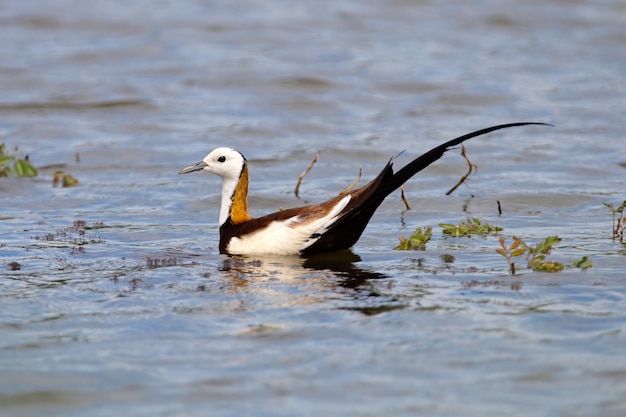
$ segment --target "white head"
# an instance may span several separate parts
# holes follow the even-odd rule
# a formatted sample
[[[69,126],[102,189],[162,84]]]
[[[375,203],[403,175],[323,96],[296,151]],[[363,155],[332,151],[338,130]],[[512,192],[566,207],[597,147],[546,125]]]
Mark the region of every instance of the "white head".
[[[223,181],[222,190],[222,200],[219,223],[221,225],[228,219],[234,196],[247,164],[245,157],[238,151],[234,149],[225,147],[221,147],[213,150],[199,163],[184,168],[179,171],[179,175],[199,171],[206,171],[217,175],[221,177]],[[247,172],[246,170],[245,181],[245,189],[242,197],[245,199],[247,194]]]
[[[238,151],[234,149],[225,147],[221,147],[215,149],[211,152],[199,163],[184,168],[179,171],[179,174],[184,174],[201,170],[213,173],[222,177],[224,181],[231,180],[238,180],[246,161],[245,157]]]

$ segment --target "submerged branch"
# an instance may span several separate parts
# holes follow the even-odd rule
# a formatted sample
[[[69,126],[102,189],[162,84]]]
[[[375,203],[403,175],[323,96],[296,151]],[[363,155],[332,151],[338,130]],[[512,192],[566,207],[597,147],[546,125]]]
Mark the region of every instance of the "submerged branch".
[[[468,164],[468,172],[458,181],[456,185],[451,188],[445,195],[449,195],[453,192],[468,178],[472,171],[472,169],[477,169],[477,166],[471,162],[471,161],[467,155],[465,146],[462,143],[462,149],[461,154],[466,160]]]
[[[405,205],[407,210],[410,210],[411,208],[405,196],[404,190],[403,186],[400,187],[401,193],[401,197]]]
[[[344,194],[348,192],[354,188],[361,178],[362,174],[362,168],[359,168],[359,173],[357,177],[354,182],[345,189],[340,192],[340,194]]]
[[[320,154],[321,151],[318,151],[309,165],[301,175],[299,176],[297,184],[294,191],[295,195],[299,198],[299,188],[304,177],[312,168],[314,164],[318,161]]]

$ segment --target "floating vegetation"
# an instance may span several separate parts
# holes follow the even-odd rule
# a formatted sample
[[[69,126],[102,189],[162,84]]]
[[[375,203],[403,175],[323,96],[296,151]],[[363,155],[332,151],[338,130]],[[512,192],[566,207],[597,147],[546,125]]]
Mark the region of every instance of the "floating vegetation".
[[[496,252],[504,256],[507,260],[511,274],[514,275],[516,271],[514,262],[512,262],[512,257],[517,257],[526,254],[527,268],[533,271],[546,272],[558,272],[564,270],[564,265],[557,261],[546,259],[547,255],[551,253],[554,248],[554,245],[560,242],[561,238],[557,236],[549,236],[532,247],[518,237],[514,237],[514,241],[511,245],[507,246],[503,237],[500,240],[501,247],[496,249]],[[588,256],[584,256],[580,259],[572,262],[569,266],[575,268],[587,269],[592,267],[592,261]]]
[[[504,237],[499,239],[500,247],[496,248],[496,252],[503,256],[507,261],[511,275],[516,275],[516,265],[513,259],[524,255],[527,262],[527,268],[533,271],[548,272],[558,272],[566,268],[562,263],[547,259],[547,255],[551,253],[555,245],[562,240],[557,236],[549,236],[532,247],[520,238],[514,236],[511,245],[507,244]],[[468,218],[466,222],[462,222],[457,225],[443,223],[438,226],[443,227],[443,233],[453,237],[460,237],[476,235],[484,236],[502,231],[503,228],[486,223],[482,223],[478,218]],[[418,227],[410,238],[400,237],[400,244],[393,250],[425,250],[426,244],[432,236],[432,227]],[[584,256],[580,259],[572,262],[568,267],[586,269],[593,267],[590,257]],[[454,258],[450,254],[450,258],[441,258],[446,262],[454,263]]]
[[[525,250],[529,268],[534,271],[549,272],[557,272],[563,270],[563,265],[558,262],[550,260],[546,260],[546,255],[551,253],[555,244],[561,241],[561,238],[557,236],[549,236],[532,247],[528,245],[520,239],[516,238],[520,243],[521,247]]]
[[[176,258],[164,258],[160,259],[156,258],[152,258],[148,257],[146,261],[148,268],[155,268],[171,266],[175,266],[179,264],[179,260]]]
[[[7,266],[10,271],[16,271],[21,270],[21,264],[15,261],[7,263]]]
[[[86,253],[85,245],[94,244],[101,244],[105,242],[102,236],[87,232],[87,230],[97,229],[106,227],[103,222],[95,222],[90,226],[83,220],[74,220],[71,226],[59,229],[53,233],[46,233],[40,236],[33,237],[34,240],[49,242],[54,242],[63,247],[70,245],[70,255],[77,255]]]
[[[583,256],[582,258],[576,261],[574,261],[569,265],[572,267],[576,268],[587,269],[592,267],[592,263],[591,259],[587,256]]]
[[[450,264],[455,262],[455,257],[451,254],[442,254],[440,257],[441,260],[445,263]]]
[[[508,288],[513,291],[520,291],[523,286],[522,282],[517,281],[511,282],[505,280],[501,281],[495,280],[482,281],[474,280],[462,283],[465,289],[469,289],[479,287],[487,287],[504,288]]]
[[[0,143],[0,177],[7,177],[13,175],[20,177],[37,177],[38,171],[30,162],[28,154],[21,158],[18,146],[8,149],[4,143]],[[78,184],[78,180],[71,175],[62,171],[55,171],[53,178],[53,187],[61,186],[62,187],[71,187]],[[79,163],[79,157],[76,153],[76,159]]]
[[[85,253],[85,249],[84,246],[75,246],[71,248],[70,249],[70,255],[74,255],[83,254]]]
[[[624,239],[626,220],[626,216],[624,216],[624,211],[626,208],[626,200],[624,200],[620,206],[616,207],[611,203],[602,202],[602,204],[610,209],[612,213],[613,219],[612,227],[614,240],[619,239],[620,243],[624,244]]]
[[[410,238],[400,237],[400,244],[393,249],[396,250],[425,250],[426,244],[432,236],[432,227],[426,227],[424,228],[418,227],[415,231]]]
[[[525,251],[523,247],[519,247],[522,241],[518,238],[514,238],[514,241],[511,245],[507,246],[504,238],[500,238],[499,240],[501,247],[496,249],[496,253],[497,252],[506,258],[509,265],[509,269],[512,275],[516,274],[515,273],[515,264],[511,258],[516,257],[523,255]]]
[[[22,158],[18,156],[20,151],[17,146],[9,150],[4,143],[0,143],[0,177],[6,177],[11,175],[15,175],[21,177],[34,177],[38,175],[37,169],[30,163],[28,154]]]
[[[468,218],[465,222],[461,222],[457,225],[442,223],[438,225],[443,228],[443,233],[453,237],[470,237],[473,235],[486,236],[493,233],[496,233],[503,230],[503,228],[486,223],[482,223],[479,218]]]
[[[57,186],[66,187],[72,187],[78,185],[78,180],[71,175],[62,171],[55,171],[53,178],[53,187],[59,187]]]

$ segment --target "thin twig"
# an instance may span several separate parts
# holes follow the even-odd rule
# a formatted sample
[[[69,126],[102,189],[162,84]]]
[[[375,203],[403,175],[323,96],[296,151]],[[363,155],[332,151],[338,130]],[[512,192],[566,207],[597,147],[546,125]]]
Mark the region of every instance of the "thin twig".
[[[411,208],[406,198],[404,193],[404,189],[402,185],[400,188],[401,192],[401,197],[405,205],[407,210],[410,210]]]
[[[465,202],[462,207],[462,211],[467,213],[469,210],[469,205],[472,200],[475,196],[474,195],[470,195],[470,196]]]
[[[299,176],[297,184],[294,191],[295,195],[299,198],[299,188],[304,177],[312,168],[314,164],[318,161],[320,154],[321,151],[318,151],[309,165],[301,175]]]
[[[356,178],[354,182],[345,189],[340,192],[340,194],[344,194],[348,192],[354,188],[361,178],[362,172],[362,168],[360,168],[359,171],[358,177]]]
[[[464,144],[462,144],[462,149],[461,154],[466,160],[468,164],[468,172],[458,181],[456,185],[451,188],[445,195],[449,195],[457,189],[467,178],[471,174],[472,170],[473,169],[477,169],[477,166],[473,164],[467,155],[466,150]]]

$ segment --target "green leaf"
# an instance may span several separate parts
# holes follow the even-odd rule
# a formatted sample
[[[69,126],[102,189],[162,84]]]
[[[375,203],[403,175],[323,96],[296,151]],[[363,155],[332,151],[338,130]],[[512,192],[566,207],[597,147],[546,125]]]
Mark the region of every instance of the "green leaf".
[[[543,244],[550,247],[557,243],[561,241],[561,238],[557,236],[548,236],[545,240]]]
[[[0,166],[2,165],[6,165],[14,160],[14,157],[6,155],[0,155]]]
[[[479,218],[473,218],[467,218],[465,222],[461,222],[457,225],[442,223],[438,225],[443,228],[443,233],[455,237],[461,237],[465,236],[470,237],[473,235],[486,236],[491,233],[504,230],[500,227],[481,222]]]
[[[592,267],[592,263],[591,258],[590,260],[588,256],[583,256],[582,258],[576,261],[572,262],[571,266],[573,267],[577,267],[583,269],[587,269]]]
[[[393,250],[425,250],[426,244],[432,236],[432,227],[425,227],[424,229],[417,227],[412,236],[408,239],[401,237],[400,240],[400,244]]]
[[[541,263],[539,268],[537,270],[544,272],[558,272],[562,270],[563,270],[564,266],[560,263],[555,261],[547,261]]]
[[[540,263],[543,262],[546,257],[545,255],[538,255],[534,257],[533,256],[532,262]]]
[[[72,187],[77,185],[78,184],[78,180],[69,174],[64,174],[62,180],[62,186],[65,187]]]
[[[14,170],[16,174],[21,177],[33,177],[37,176],[38,172],[36,168],[31,165],[27,160],[21,159],[17,159],[14,164]]]
[[[521,247],[526,251],[532,254],[536,253],[535,252],[533,248],[532,248],[519,238],[514,236],[514,239],[518,240]]]

